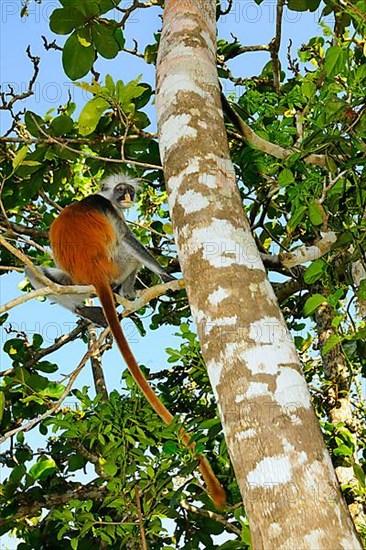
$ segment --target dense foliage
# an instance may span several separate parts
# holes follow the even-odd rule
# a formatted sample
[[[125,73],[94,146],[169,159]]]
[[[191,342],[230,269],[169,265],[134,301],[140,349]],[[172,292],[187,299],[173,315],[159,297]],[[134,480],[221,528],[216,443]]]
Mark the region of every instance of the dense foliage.
[[[366,493],[366,460],[365,407],[360,388],[366,373],[365,351],[366,265],[365,89],[366,81],[365,0],[356,3],[327,1],[321,6],[324,15],[334,14],[334,28],[323,25],[323,36],[315,36],[295,54],[288,48],[287,60],[278,57],[282,34],[278,24],[284,3],[278,2],[276,37],[268,46],[257,46],[271,55],[260,74],[248,79],[232,73],[231,60],[247,56],[247,49],[236,39],[218,41],[219,78],[238,87],[223,103],[230,146],[243,200],[260,251],[299,352],[325,437],[353,518],[360,532],[366,534],[362,511]],[[0,394],[1,430],[4,442],[1,460],[8,473],[2,481],[0,533],[14,530],[22,548],[141,548],[144,537],[152,548],[248,548],[250,541],[248,523],[231,467],[216,409],[193,327],[184,289],[155,299],[131,316],[142,338],[148,324],[153,330],[166,323],[181,337],[180,349],[168,349],[168,365],[161,373],[147,374],[168,407],[191,429],[199,451],[206,453],[229,494],[229,511],[219,515],[194,476],[195,461],[177,439],[177,426],[166,428],[151,410],[125,372],[122,388],[112,390],[107,398],[96,383],[75,390],[74,380],[89,358],[89,354],[64,377],[64,366],[52,362],[52,353],[80,337],[90,349],[96,335],[86,322],[80,320],[73,331],[47,348],[41,336],[11,329],[11,310],[0,318],[7,335],[4,350],[13,365],[4,372]],[[154,64],[159,40],[158,32],[142,52],[125,48],[124,28],[134,11],[150,7],[136,2],[125,10],[119,0],[62,0],[50,17],[50,31],[66,37],[61,53],[65,74],[91,96],[84,106],[69,102],[51,113],[21,111],[23,98],[8,89],[1,94],[2,108],[11,115],[12,125],[1,139],[1,198],[0,221],[4,237],[36,265],[52,265],[47,236],[48,227],[61,207],[94,191],[102,174],[118,166],[142,178],[144,184],[135,233],[171,272],[179,272],[167,207],[157,141],[148,115],[155,91],[140,76],[128,83],[95,72],[97,58],[114,59],[122,50]],[[4,245],[1,250],[2,274],[23,267],[23,258]],[[314,11],[319,5],[318,0],[290,0],[289,10]],[[294,249],[301,249],[308,260],[304,266],[291,260]],[[146,271],[140,277],[147,287],[159,283],[158,277]],[[99,340],[99,360],[111,344],[108,338]],[[36,449],[27,440],[31,429],[39,435]],[[70,409],[63,401],[70,393],[77,405]],[[39,61],[28,52],[37,78]],[[316,256],[306,256],[313,245],[319,246]],[[26,16],[29,2],[25,2],[22,15]],[[230,537],[214,538],[228,532]],[[31,290],[25,282],[22,291]]]

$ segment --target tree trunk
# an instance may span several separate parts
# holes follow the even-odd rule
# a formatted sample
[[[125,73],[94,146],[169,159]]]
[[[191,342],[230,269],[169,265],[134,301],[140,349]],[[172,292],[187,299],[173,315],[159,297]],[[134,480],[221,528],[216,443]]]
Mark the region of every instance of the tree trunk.
[[[166,0],[157,71],[157,103],[160,145],[176,242],[192,313],[196,324],[211,383],[216,396],[231,458],[249,518],[254,548],[308,549],[361,548],[346,506],[342,498],[332,465],[322,437],[295,349],[265,271],[245,217],[230,158],[223,119],[216,65],[215,0]]]

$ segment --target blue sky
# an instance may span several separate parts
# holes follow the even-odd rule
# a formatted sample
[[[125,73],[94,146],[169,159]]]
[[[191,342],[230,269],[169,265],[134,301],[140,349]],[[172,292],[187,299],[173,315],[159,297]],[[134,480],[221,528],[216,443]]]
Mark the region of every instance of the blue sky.
[[[20,19],[21,0],[0,0],[1,26],[0,49],[0,79],[2,91],[6,91],[7,83],[11,83],[16,91],[26,91],[33,67],[25,55],[26,46],[30,45],[32,54],[41,56],[40,74],[35,87],[35,95],[21,105],[42,114],[67,102],[69,90],[79,110],[90,96],[72,84],[63,72],[60,52],[52,50],[46,52],[40,35],[45,35],[49,42],[55,39],[61,46],[66,37],[53,35],[48,26],[48,19],[54,9],[60,7],[58,0],[45,0],[40,4],[31,1],[28,18]],[[273,36],[276,2],[265,0],[259,6],[252,0],[234,0],[232,12],[221,20],[218,37],[231,40],[231,32],[245,45],[268,43]],[[30,337],[34,331],[43,334],[45,346],[51,345],[56,337],[72,329],[75,323],[74,315],[48,302],[32,301],[12,310],[8,320],[13,326],[28,333]],[[131,342],[138,361],[155,370],[167,367],[165,347],[178,345],[180,341],[172,336],[176,328],[164,327],[157,331],[150,332],[148,338],[142,339],[137,333]],[[289,37],[293,40],[293,55],[299,46],[318,32],[317,23],[320,13],[298,13],[285,10],[281,54],[286,65],[286,51]],[[154,67],[130,55],[122,53],[114,61],[99,59],[95,67],[102,74],[102,81],[107,73],[126,82],[142,74],[142,80],[155,84]],[[160,9],[152,8],[134,14],[128,24],[126,31],[127,47],[133,47],[132,38],[137,39],[141,52],[147,44],[154,42],[153,35],[161,26]],[[236,76],[249,76],[257,74],[269,59],[268,53],[249,53],[229,63]],[[60,372],[64,374],[73,370],[86,350],[84,344],[75,342],[49,357],[60,365]],[[104,356],[105,373],[109,391],[120,386],[120,375],[124,366],[118,353],[114,349]],[[3,304],[20,293],[17,286],[23,278],[22,274],[12,274],[0,277],[0,300]],[[78,379],[77,387],[85,384],[92,386],[90,367],[88,365]],[[7,115],[1,112],[1,134],[8,128],[9,122]],[[0,548],[16,548],[16,543],[4,537]],[[31,444],[40,445],[37,435],[26,435]],[[7,357],[2,354],[1,369],[7,368],[10,364]],[[1,347],[9,337],[2,328],[0,333]],[[152,121],[152,127],[156,128],[153,106],[148,111]],[[225,92],[235,92],[234,85],[225,83]],[[122,2],[121,7],[127,7],[131,2]],[[90,74],[82,79],[90,82]]]

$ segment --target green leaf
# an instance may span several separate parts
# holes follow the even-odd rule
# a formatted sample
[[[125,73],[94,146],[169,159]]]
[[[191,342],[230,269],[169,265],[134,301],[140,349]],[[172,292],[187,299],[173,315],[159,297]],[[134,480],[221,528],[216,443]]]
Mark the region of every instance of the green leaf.
[[[199,428],[202,429],[210,429],[210,428],[219,424],[220,424],[220,422],[219,418],[216,417],[216,418],[204,420],[204,421],[200,423]]]
[[[343,72],[347,59],[347,51],[339,46],[331,46],[326,52],[324,64],[324,68],[327,75],[330,79],[339,74]]]
[[[49,458],[43,456],[43,457],[39,458],[37,462],[31,467],[29,471],[30,475],[34,478],[34,480],[44,479],[47,477],[57,469],[55,461],[51,458]]]
[[[71,6],[67,6],[60,9],[55,9],[51,15],[49,24],[51,29],[55,34],[64,35],[71,33],[74,29],[79,27],[84,24],[85,20],[84,16],[80,12],[80,11]]]
[[[365,473],[362,468],[359,464],[355,463],[354,465],[353,463],[353,469],[356,477],[360,484],[362,488],[365,488],[366,486],[366,477]]]
[[[304,306],[303,311],[304,316],[308,316],[316,310],[319,306],[325,302],[327,302],[326,298],[320,294],[314,294],[307,299]]]
[[[172,455],[177,453],[178,451],[179,453],[179,449],[177,445],[177,444],[171,441],[168,441],[164,443],[163,448],[163,452],[168,455]]]
[[[307,209],[306,206],[301,206],[297,208],[295,212],[292,216],[288,223],[288,226],[293,229],[295,229],[300,222],[301,222],[304,217],[305,213]]]
[[[38,127],[42,127],[44,126],[44,122],[42,118],[35,113],[31,111],[26,111],[25,116],[24,118],[27,129],[31,134],[32,136],[39,137],[40,133]]]
[[[156,62],[158,50],[158,45],[159,44],[155,43],[153,44],[147,45],[144,52],[144,60],[149,64],[153,64]]]
[[[306,81],[303,81],[301,86],[301,90],[304,96],[309,99],[313,98],[316,92],[316,86],[313,82],[304,80]]]
[[[59,399],[63,393],[66,387],[62,385],[54,382],[50,382],[49,385],[40,391],[39,394],[44,397],[49,397],[57,399]]]
[[[291,170],[287,168],[286,168],[279,173],[278,181],[280,186],[285,186],[293,182],[294,180],[294,176]]]
[[[366,301],[366,279],[362,279],[357,290],[357,297],[359,300]]]
[[[309,284],[311,284],[315,282],[320,279],[322,275],[326,272],[327,268],[327,265],[325,261],[321,259],[318,259],[311,263],[309,267],[306,270],[304,274],[304,281]]]
[[[65,115],[61,115],[53,119],[51,123],[50,128],[52,131],[53,135],[58,136],[69,133],[73,128],[73,121],[69,116]]]
[[[106,109],[110,108],[110,104],[104,99],[100,97],[94,97],[86,104],[80,114],[78,122],[79,124],[79,131],[82,136],[88,135],[94,131],[103,113]]]
[[[114,33],[114,38],[116,41],[118,45],[120,50],[122,50],[124,47],[125,43],[125,39],[121,28],[119,27],[115,29],[113,35]]]
[[[337,447],[337,448],[333,450],[333,454],[336,456],[352,456],[353,452],[353,451],[351,448],[344,444],[342,444]]]
[[[18,150],[15,156],[12,161],[13,169],[14,173],[15,172],[17,168],[22,162],[26,156],[28,151],[28,147],[29,146],[25,145]]]
[[[116,5],[116,0],[98,0],[99,2],[99,10],[100,14],[106,13],[107,12],[113,9]]]
[[[63,50],[62,61],[65,72],[70,79],[75,80],[86,75],[92,67],[95,59],[95,54],[94,49],[91,45],[86,47],[81,44],[79,37],[75,30],[66,41]]]
[[[87,18],[90,19],[100,14],[100,9],[97,1],[87,0],[88,1],[82,0],[73,0],[76,1],[76,6],[79,11]]]
[[[118,468],[116,464],[115,463],[111,463],[105,462],[102,467],[104,472],[108,475],[108,476],[113,477],[115,476],[118,470]]]
[[[12,339],[7,340],[4,345],[3,350],[10,355],[14,355],[18,352],[20,352],[24,350],[24,341],[20,339],[14,338],[10,338]]]
[[[108,74],[107,74],[105,78],[105,85],[112,96],[114,95],[115,90],[115,86],[113,78]]]
[[[24,464],[18,464],[12,471],[9,477],[9,481],[12,483],[17,483],[18,485],[20,481],[26,472],[26,468],[25,468]]]
[[[327,353],[342,341],[342,337],[336,334],[331,334],[323,346],[321,350],[322,357],[323,356],[327,354]]]
[[[69,471],[75,471],[80,469],[84,467],[86,462],[84,458],[84,457],[78,454],[70,457],[68,461],[68,467]]]
[[[97,22],[92,25],[92,35],[93,39],[96,49],[100,55],[107,59],[111,59],[116,57],[119,51],[119,46],[114,36],[114,30],[108,27],[103,26]]]
[[[320,0],[289,0],[288,5],[289,10],[297,11],[301,12],[306,11],[314,12],[319,6],[320,2]]]
[[[4,392],[2,391],[0,391],[0,424],[2,420],[5,407],[5,401],[6,401]]]
[[[145,91],[145,87],[137,85],[141,79],[141,75],[139,77],[125,85],[123,83],[121,80],[117,81],[116,88],[118,101],[121,103],[123,110],[127,113],[134,112],[135,108],[134,103],[133,105],[132,100],[141,96]]]
[[[309,218],[312,224],[316,226],[321,225],[323,222],[323,210],[321,206],[321,205],[314,201],[309,206],[308,210]]]
[[[56,372],[58,369],[58,365],[47,361],[43,361],[35,364],[34,367],[37,370],[42,371],[40,372],[51,373]]]

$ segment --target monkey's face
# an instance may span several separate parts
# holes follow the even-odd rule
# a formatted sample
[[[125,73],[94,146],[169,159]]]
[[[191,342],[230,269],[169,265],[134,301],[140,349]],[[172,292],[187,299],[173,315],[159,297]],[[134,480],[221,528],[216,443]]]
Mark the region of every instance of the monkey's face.
[[[118,203],[118,206],[124,209],[130,208],[133,204],[135,196],[135,188],[131,185],[123,183],[116,186],[114,190],[113,197],[114,202]]]
[[[126,209],[132,207],[139,189],[139,185],[137,180],[124,174],[114,174],[104,179],[98,193],[102,195],[112,202],[115,203],[118,208]]]

